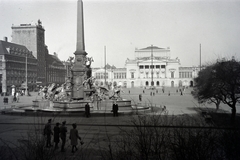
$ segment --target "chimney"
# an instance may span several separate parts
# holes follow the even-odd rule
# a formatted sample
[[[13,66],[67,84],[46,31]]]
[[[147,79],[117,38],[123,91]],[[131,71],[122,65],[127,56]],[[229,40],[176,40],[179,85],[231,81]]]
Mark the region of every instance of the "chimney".
[[[8,42],[8,38],[6,37],[4,37],[4,41],[7,42]]]

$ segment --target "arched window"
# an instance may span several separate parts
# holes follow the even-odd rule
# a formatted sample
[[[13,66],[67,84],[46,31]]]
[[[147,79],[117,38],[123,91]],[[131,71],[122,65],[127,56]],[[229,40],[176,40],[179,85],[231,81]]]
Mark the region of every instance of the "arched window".
[[[160,84],[158,80],[156,84],[158,85],[156,86],[160,86]]]
[[[148,80],[147,82],[146,80],[146,86],[150,85],[149,84]]]
[[[174,87],[174,81],[171,81],[171,87]]]
[[[134,88],[134,81],[132,81],[131,84],[131,88]]]

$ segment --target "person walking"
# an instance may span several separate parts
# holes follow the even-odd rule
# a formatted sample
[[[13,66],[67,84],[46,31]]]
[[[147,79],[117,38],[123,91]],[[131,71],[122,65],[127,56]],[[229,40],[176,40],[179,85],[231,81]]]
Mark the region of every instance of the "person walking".
[[[51,123],[52,119],[49,119],[47,124],[45,125],[44,132],[44,136],[46,136],[47,137],[46,146],[48,148],[52,146],[51,143],[51,135],[53,134],[51,128]]]
[[[142,99],[142,94],[139,94],[139,100],[141,103]]]
[[[85,116],[88,118],[90,115],[90,107],[88,102],[85,106]]]
[[[115,100],[112,107],[113,113],[114,118],[116,116],[118,116],[118,105]]]
[[[16,102],[19,102],[19,95],[20,95],[18,91],[16,93]]]
[[[67,127],[65,126],[66,122],[67,121],[63,121],[62,124],[62,126],[60,128],[60,136],[62,141],[61,152],[65,152],[65,149],[64,149],[66,141]]]
[[[79,136],[78,131],[76,128],[77,126],[75,122],[73,125],[72,123],[72,127],[73,127],[70,131],[70,136],[69,137],[71,141],[72,149],[72,153],[73,153],[78,150],[77,148],[78,140],[78,138],[81,142],[81,137]],[[75,148],[75,151],[74,150]]]
[[[55,145],[55,149],[58,149],[58,144],[60,140],[59,136],[60,134],[60,126],[59,128],[60,123],[56,123],[56,126],[54,128],[54,139]]]

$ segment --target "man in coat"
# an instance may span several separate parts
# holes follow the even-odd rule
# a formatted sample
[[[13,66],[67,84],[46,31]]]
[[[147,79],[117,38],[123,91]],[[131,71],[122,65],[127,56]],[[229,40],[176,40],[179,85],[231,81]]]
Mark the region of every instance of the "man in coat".
[[[60,128],[60,136],[62,141],[61,152],[65,152],[64,148],[65,146],[66,141],[67,127],[65,126],[66,122],[67,121],[63,121],[62,124],[62,126]]]
[[[44,135],[48,137],[47,138],[46,147],[51,147],[52,146],[51,143],[51,135],[53,134],[51,128],[51,123],[52,119],[49,119],[47,124],[45,126],[44,131]]]
[[[118,105],[115,100],[112,107],[113,114],[114,118],[116,116],[118,116]]]
[[[60,126],[60,123],[56,123],[56,126],[54,128],[54,135],[55,149],[59,148],[58,147],[58,144],[60,140],[59,139],[60,129],[59,124]]]
[[[90,107],[88,102],[85,106],[85,116],[88,117],[90,116]]]

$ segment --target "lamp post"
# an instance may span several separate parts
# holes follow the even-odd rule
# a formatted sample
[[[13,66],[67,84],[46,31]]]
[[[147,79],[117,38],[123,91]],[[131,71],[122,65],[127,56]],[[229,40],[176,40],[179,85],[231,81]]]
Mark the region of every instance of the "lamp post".
[[[153,89],[154,88],[153,75],[153,45],[151,45],[151,88]]]
[[[26,86],[25,91],[25,95],[28,95],[28,87],[27,74],[27,53],[26,55],[26,65],[25,63],[26,71],[26,75],[25,73],[26,77],[25,76],[26,80],[26,85],[25,88]]]
[[[153,91],[154,89],[153,75],[153,45],[151,45],[151,90]],[[153,92],[152,92],[151,93],[151,110],[153,113]]]

